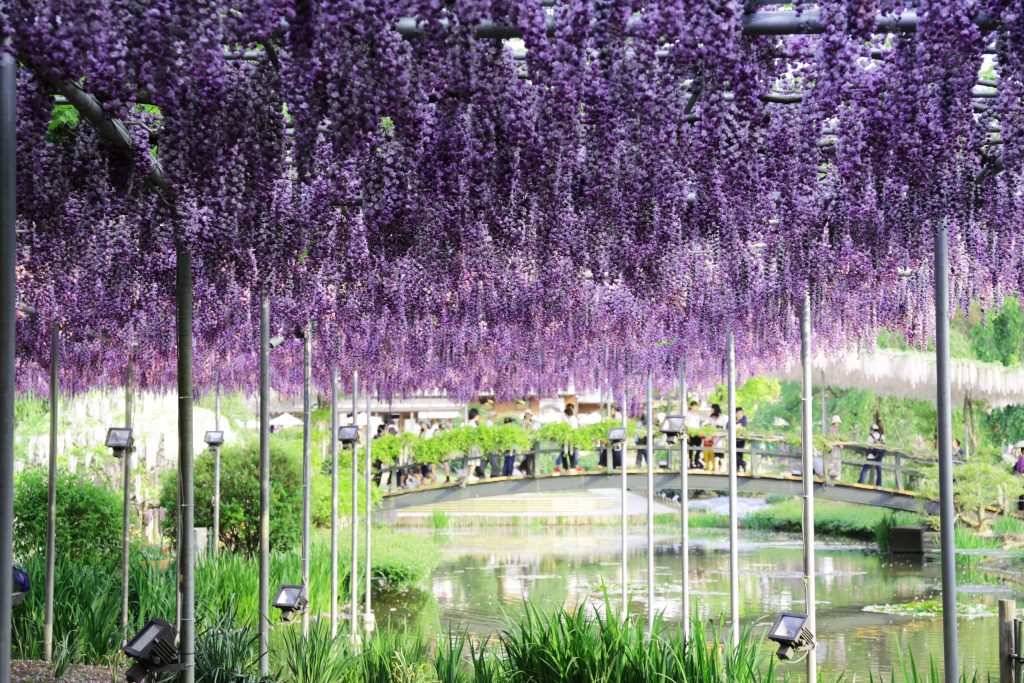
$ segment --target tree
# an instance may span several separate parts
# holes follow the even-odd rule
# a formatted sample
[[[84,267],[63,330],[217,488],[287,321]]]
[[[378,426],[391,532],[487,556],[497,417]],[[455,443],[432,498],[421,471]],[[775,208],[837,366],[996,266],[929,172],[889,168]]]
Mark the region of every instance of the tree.
[[[990,315],[985,323],[977,325],[971,330],[971,342],[973,350],[980,360],[1000,363],[1006,366],[1014,365],[1024,358],[1024,315],[1018,298],[1010,296],[1006,298],[1001,308],[995,313]]]
[[[1014,475],[1008,467],[1001,464],[974,461],[966,464],[956,465],[954,473],[954,499],[957,515],[957,520],[982,532],[987,531],[991,520],[996,516],[1005,513],[1008,508],[1015,507],[1017,499],[1024,494],[1024,477]],[[932,467],[928,471],[922,483],[921,493],[934,498],[938,497],[938,485],[937,468]]]

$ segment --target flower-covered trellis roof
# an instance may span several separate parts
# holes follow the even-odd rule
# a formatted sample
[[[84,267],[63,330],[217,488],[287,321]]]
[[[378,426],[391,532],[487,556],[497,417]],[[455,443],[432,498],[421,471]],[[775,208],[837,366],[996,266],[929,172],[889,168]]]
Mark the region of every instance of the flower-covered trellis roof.
[[[199,386],[255,387],[259,300],[270,297],[275,331],[290,339],[311,320],[317,381],[324,386],[334,364],[345,377],[355,369],[382,395],[437,388],[462,397],[484,389],[509,397],[565,387],[623,387],[651,369],[666,387],[683,357],[697,383],[720,379],[726,334],[733,331],[742,373],[785,363],[798,349],[797,313],[806,292],[811,295],[816,343],[834,352],[869,339],[884,325],[923,343],[932,332],[932,239],[938,224],[950,230],[953,296],[989,304],[1021,288],[1021,97],[1024,92],[1024,17],[1014,0],[942,1],[830,0],[796,6],[727,0],[401,0],[201,0],[11,0],[1,22],[22,67],[19,89],[19,332],[22,387],[43,386],[52,325],[64,334],[63,382],[72,389],[119,383],[130,355],[142,385],[158,387],[174,379],[174,251],[192,253],[195,279],[195,363]],[[300,344],[274,356],[275,386],[286,389],[301,382]],[[772,35],[779,21],[802,27],[795,35]],[[100,113],[81,106],[93,96]]]

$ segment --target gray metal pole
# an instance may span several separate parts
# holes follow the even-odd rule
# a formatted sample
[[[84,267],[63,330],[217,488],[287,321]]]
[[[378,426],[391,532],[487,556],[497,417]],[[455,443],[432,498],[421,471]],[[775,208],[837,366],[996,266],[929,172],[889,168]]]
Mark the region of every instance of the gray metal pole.
[[[338,521],[338,382],[338,374],[337,367],[332,365],[331,370],[331,408],[330,431],[331,479],[331,529],[330,542],[331,564],[331,602],[330,613],[332,638],[337,636],[339,620],[338,605]]]
[[[131,635],[127,633],[129,616],[129,589],[130,535],[131,524],[130,519],[131,495],[131,460],[133,448],[127,448],[124,453],[122,460],[123,505],[122,548],[121,622],[122,632],[122,638],[126,639]],[[133,377],[134,371],[133,360],[129,358],[126,369],[125,384],[125,427],[132,428],[133,424]]]
[[[357,444],[352,444],[351,471],[351,558],[349,582],[350,586],[350,637],[354,642],[358,642],[359,635],[358,622],[358,613],[359,609],[358,598],[358,519],[359,515],[358,502],[358,449]],[[357,426],[358,371],[354,371],[353,376],[352,417],[352,424]],[[367,413],[366,436],[367,440],[371,438],[368,415]]]
[[[681,606],[684,640],[688,642],[690,634],[690,601],[689,572],[688,491],[688,472],[689,466],[688,435],[685,431],[681,437],[680,490],[681,526],[682,602]],[[685,397],[687,393],[686,382],[686,368],[685,361],[681,361],[679,368],[679,385],[682,409],[680,414],[685,416],[687,408],[685,404]]]
[[[211,551],[214,557],[219,554],[220,525],[220,510],[221,498],[220,494],[221,482],[221,446],[218,445],[214,447],[214,481],[213,504],[213,541]],[[220,431],[220,383],[219,377],[215,389],[215,430]]]
[[[365,553],[364,561],[365,601],[363,616],[363,629],[367,637],[374,631],[375,623],[374,615],[372,611],[372,554],[371,550],[372,534],[371,522],[372,502],[371,487],[372,440],[369,436],[370,427],[371,405],[370,393],[366,392],[367,431],[368,435],[365,448],[364,478],[365,482],[364,517]]]
[[[180,676],[181,683],[193,683],[195,674],[194,663],[195,650],[194,533],[194,477],[193,444],[193,292],[192,256],[182,245],[178,245],[177,252],[176,295],[177,301],[178,415],[179,458],[181,473],[181,527],[179,531],[179,544],[178,567],[181,590],[181,627],[179,635],[180,661],[185,667]]]
[[[0,59],[0,683],[10,683],[11,657],[11,635],[13,536],[14,418],[15,376],[16,244],[16,164],[17,68],[15,60],[9,51],[4,51]]]
[[[802,445],[803,505],[803,532],[805,601],[808,620],[807,627],[817,637],[816,625],[815,556],[813,444],[812,430],[813,420],[813,397],[811,351],[810,297],[808,292],[804,298],[800,321],[801,327],[801,355],[803,388],[802,403],[801,435]],[[807,683],[817,683],[817,665],[816,650],[811,649],[806,656]],[[822,388],[824,417],[824,384]]]
[[[310,450],[311,428],[311,367],[312,345],[312,323],[307,323],[304,336],[303,393],[303,442],[302,446],[303,466],[302,521],[301,580],[307,591],[307,595],[311,598],[310,575],[311,477],[311,459]],[[303,635],[308,637],[309,625],[309,608],[302,612],[301,620]]]
[[[648,638],[653,630],[654,625],[655,579],[654,544],[654,466],[653,421],[654,417],[653,406],[653,373],[649,370],[646,380],[646,440],[647,462],[647,600],[648,604],[647,615],[647,632]]]
[[[48,498],[46,568],[44,605],[44,661],[51,661],[52,657],[54,589],[56,546],[56,494],[59,403],[60,330],[56,324],[51,327],[50,358],[50,421],[48,471]]]
[[[956,551],[954,529],[955,520],[952,451],[952,414],[949,366],[950,351],[949,347],[948,230],[944,221],[937,226],[935,236],[935,318],[937,374],[937,424],[939,459],[941,567],[943,616],[944,680],[948,683],[956,683],[959,675],[957,617]]]
[[[734,647],[738,646],[740,638],[738,536],[738,521],[735,414],[736,410],[736,375],[734,337],[731,331],[728,336],[727,360],[728,370],[728,454],[727,465],[729,476],[729,538],[730,560],[730,596],[731,640]]]
[[[268,297],[263,296],[261,300],[260,319],[260,352],[259,411],[260,433],[259,456],[260,498],[260,548],[259,571],[259,673],[263,676],[269,675],[269,639],[270,617],[269,557],[270,551],[269,531],[270,511],[270,483],[269,368],[270,302]]]
[[[627,507],[628,485],[627,452],[627,441],[624,440],[621,446],[621,460],[620,464],[621,474],[621,568],[622,590],[622,608],[621,613],[623,620],[628,616],[629,602],[628,555],[628,520]],[[628,395],[624,391],[622,401],[622,427],[627,428],[627,417]]]

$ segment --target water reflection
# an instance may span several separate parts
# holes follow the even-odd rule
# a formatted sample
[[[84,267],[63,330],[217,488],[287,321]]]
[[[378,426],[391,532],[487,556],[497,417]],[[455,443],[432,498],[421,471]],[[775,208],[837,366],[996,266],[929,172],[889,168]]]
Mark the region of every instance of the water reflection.
[[[442,625],[456,623],[482,636],[500,631],[522,610],[524,599],[549,610],[563,604],[570,610],[583,603],[592,609],[602,606],[605,594],[617,606],[624,583],[629,585],[631,610],[640,616],[646,612],[646,553],[643,529],[631,536],[628,576],[624,582],[618,552],[618,529],[565,528],[549,530],[494,529],[446,532],[443,538],[444,563],[435,571],[429,595],[408,595],[390,608],[395,616],[434,611],[422,604],[436,602]],[[885,673],[900,665],[900,653],[913,652],[920,666],[932,658],[941,665],[941,619],[897,616],[863,612],[864,605],[892,604],[939,597],[939,565],[898,563],[862,547],[847,545],[820,545],[818,552],[818,622],[822,647],[818,658],[826,672]],[[803,611],[802,557],[797,536],[744,532],[740,560],[741,615],[745,623],[756,622],[767,626],[781,610]],[[701,618],[717,622],[729,610],[729,563],[727,535],[717,530],[695,530],[690,564],[692,603]],[[680,620],[681,569],[680,546],[670,527],[656,537],[656,598],[654,606],[672,624]],[[992,618],[960,619],[961,663],[984,674],[997,671],[996,620]],[[971,587],[960,595],[963,601],[992,606],[1007,593]],[[802,668],[794,665],[792,673],[798,676]]]

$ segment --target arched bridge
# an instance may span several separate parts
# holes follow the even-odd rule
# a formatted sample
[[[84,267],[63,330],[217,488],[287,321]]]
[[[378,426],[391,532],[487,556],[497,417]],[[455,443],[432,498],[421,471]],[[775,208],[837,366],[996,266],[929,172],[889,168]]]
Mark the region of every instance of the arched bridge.
[[[384,511],[397,511],[405,508],[523,493],[552,493],[621,487],[621,471],[552,474],[536,476],[483,478],[477,481],[445,484],[408,490],[397,489],[385,492],[380,509]],[[938,515],[938,502],[909,491],[849,483],[826,484],[817,480],[813,488],[816,499],[845,502],[934,515]],[[764,474],[757,476],[740,472],[737,477],[738,492],[774,495],[802,496],[802,479],[791,475]],[[729,491],[728,474],[692,470],[688,476],[688,489],[693,490]],[[679,487],[680,473],[661,470],[654,473],[654,491]],[[647,472],[639,469],[627,472],[627,489],[646,496]]]

